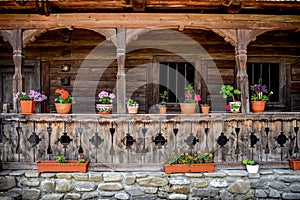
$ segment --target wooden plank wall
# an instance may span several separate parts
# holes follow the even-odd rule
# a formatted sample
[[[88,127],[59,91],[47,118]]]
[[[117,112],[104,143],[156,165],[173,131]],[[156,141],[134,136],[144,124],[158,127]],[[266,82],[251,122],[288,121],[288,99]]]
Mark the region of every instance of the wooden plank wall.
[[[43,34],[25,47],[25,59],[38,60],[44,63],[49,63],[40,66],[48,66],[49,70],[41,69],[41,80],[46,80],[43,84],[43,90],[48,91],[49,101],[47,104],[51,111],[54,112],[54,99],[56,96],[54,92],[56,88],[63,88],[68,90],[76,96],[77,103],[72,107],[78,112],[89,113],[95,113],[95,109],[94,105],[97,100],[97,94],[102,90],[106,90],[110,92],[115,92],[117,65],[115,57],[116,47],[110,42],[105,41],[105,37],[89,30],[77,29],[70,31],[63,29],[57,29]],[[155,56],[174,55],[171,51],[164,50],[165,48],[172,49],[177,52],[193,55],[197,52],[189,41],[183,40],[175,35],[171,35],[164,31],[156,30],[156,33],[147,33],[138,37],[128,45],[126,57],[125,69],[127,73],[127,96],[135,98],[141,104],[140,113],[147,113],[151,107],[153,102],[150,98],[152,93],[151,88],[153,88],[146,84],[151,84],[151,78],[147,72],[147,67],[152,67]],[[248,58],[281,58],[286,60],[287,68],[287,101],[286,110],[295,111],[299,110],[300,95],[298,74],[299,68],[299,52],[300,41],[299,32],[287,31],[271,31],[257,37],[257,39],[249,44],[248,49]],[[187,29],[177,33],[190,37],[199,43],[208,52],[213,61],[210,65],[209,58],[196,55],[201,57],[201,67],[207,67],[207,74],[203,74],[207,79],[207,85],[213,85],[212,89],[202,96],[209,102],[213,97],[222,100],[219,95],[220,81],[217,73],[221,73],[222,81],[226,84],[236,84],[235,79],[236,74],[235,63],[234,47],[224,41],[224,39],[211,31],[201,30],[191,30]],[[11,48],[8,43],[3,41],[2,37],[0,37],[0,59],[12,59]],[[71,66],[70,72],[62,72],[61,67],[66,64]],[[223,110],[223,107],[218,105],[213,110]],[[155,43],[157,48],[146,48],[152,45]],[[70,79],[70,85],[66,85],[67,80]],[[49,82],[43,77],[49,76]],[[217,65],[217,70],[213,65]],[[45,107],[45,111],[50,110]],[[100,77],[99,74],[105,75]]]

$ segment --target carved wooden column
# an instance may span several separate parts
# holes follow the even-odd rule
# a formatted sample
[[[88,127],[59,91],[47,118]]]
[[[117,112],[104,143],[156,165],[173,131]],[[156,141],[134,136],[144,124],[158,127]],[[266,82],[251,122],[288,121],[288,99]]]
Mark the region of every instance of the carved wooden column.
[[[125,100],[126,94],[126,84],[125,69],[124,71],[125,66],[126,46],[126,29],[124,28],[117,28],[117,60],[118,64],[117,83],[116,81],[117,89],[117,113],[119,114],[126,113],[126,108],[124,98]]]
[[[24,59],[22,43],[22,30],[20,29],[14,29],[12,33],[12,38],[13,56],[13,60],[15,67],[15,72],[13,78],[13,97],[19,90],[20,92],[24,91],[24,79],[23,75],[24,65]],[[17,102],[14,102],[13,108],[15,113],[16,112],[18,111],[17,106],[18,106]]]
[[[247,45],[248,45],[246,37],[246,31],[241,29],[237,29],[236,32],[237,44],[235,48],[235,52],[237,68],[237,86],[241,93],[242,104],[242,108],[241,112],[244,113],[249,113],[250,110],[249,105],[249,85],[247,71]]]

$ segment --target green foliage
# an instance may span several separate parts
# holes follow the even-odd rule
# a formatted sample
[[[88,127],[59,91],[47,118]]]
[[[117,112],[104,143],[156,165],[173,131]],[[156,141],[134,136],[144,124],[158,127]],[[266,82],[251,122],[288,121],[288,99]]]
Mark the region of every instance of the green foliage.
[[[164,101],[168,99],[168,92],[166,90],[164,91],[161,93],[160,92],[160,97],[162,101]]]
[[[241,94],[240,90],[236,89],[230,85],[224,85],[221,87],[220,94],[224,95],[223,96],[223,98],[228,99],[226,98],[231,97],[233,101],[235,101],[235,97],[233,96]]]
[[[178,152],[176,153],[174,152],[165,159],[164,163],[167,164],[188,164],[205,163],[209,163],[213,162],[213,154],[211,153],[202,153],[199,149],[197,152],[193,154],[186,152]]]
[[[244,159],[242,160],[242,164],[247,165],[255,165],[258,163],[253,160],[250,160]]]
[[[125,103],[128,105],[133,105],[131,104],[136,105],[138,104],[137,101],[134,100],[130,98],[126,99],[125,98]]]
[[[57,156],[56,159],[57,163],[67,163],[67,161],[65,157],[63,156]]]

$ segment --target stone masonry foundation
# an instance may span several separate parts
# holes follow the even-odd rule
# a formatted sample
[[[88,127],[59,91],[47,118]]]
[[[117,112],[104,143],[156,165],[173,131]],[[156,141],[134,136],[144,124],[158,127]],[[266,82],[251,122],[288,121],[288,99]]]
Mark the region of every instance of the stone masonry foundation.
[[[35,200],[39,199],[48,200],[75,199],[97,199],[136,200],[140,199],[147,200],[170,199],[191,199],[189,200],[222,199],[229,200],[234,199],[238,200],[249,199],[300,199],[300,171],[295,171],[287,169],[264,169],[256,174],[250,174],[243,170],[218,170],[213,173],[191,173],[173,174],[169,175],[162,172],[134,172],[130,173],[120,172],[94,172],[90,171],[86,173],[41,173],[31,170],[5,170],[0,172],[0,199],[4,200],[21,199]]]

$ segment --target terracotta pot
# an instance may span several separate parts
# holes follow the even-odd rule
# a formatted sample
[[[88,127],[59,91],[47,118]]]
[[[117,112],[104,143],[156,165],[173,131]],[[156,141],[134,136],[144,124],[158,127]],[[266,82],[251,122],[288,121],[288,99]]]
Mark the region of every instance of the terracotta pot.
[[[251,101],[251,107],[253,112],[257,113],[264,112],[266,103],[266,101]]]
[[[210,106],[203,106],[202,105],[201,110],[203,114],[208,114],[209,112]]]
[[[165,173],[169,174],[173,173],[177,173],[194,172],[214,172],[214,163],[203,163],[199,164],[168,164],[164,165]]]
[[[196,107],[196,103],[180,103],[181,113],[184,114],[194,114]]]
[[[111,114],[112,110],[112,104],[96,104],[96,107],[99,112],[97,113],[100,114]]]
[[[131,114],[137,114],[138,112],[139,104],[129,104],[131,105],[127,105],[128,113]]]
[[[166,114],[167,111],[167,107],[164,107],[160,108],[160,114]]]
[[[230,111],[234,113],[236,113],[240,112],[241,102],[239,101],[235,101],[233,102],[229,102],[230,107]]]
[[[89,160],[84,163],[78,163],[78,161],[76,160],[68,160],[68,162],[66,163],[57,163],[57,161],[55,160],[45,160],[41,161],[38,161],[37,164],[37,168],[38,172],[87,172]]]
[[[58,114],[68,114],[70,112],[72,104],[70,103],[67,104],[55,103],[56,110]]]
[[[20,103],[21,109],[21,113],[24,114],[31,114],[35,113],[36,106],[36,102],[35,101],[27,100],[21,100]]]
[[[290,170],[291,169],[296,170],[300,170],[300,159],[289,159]]]

